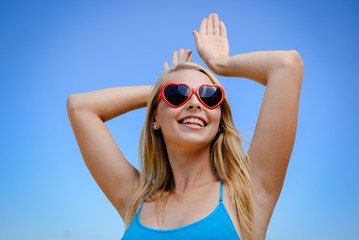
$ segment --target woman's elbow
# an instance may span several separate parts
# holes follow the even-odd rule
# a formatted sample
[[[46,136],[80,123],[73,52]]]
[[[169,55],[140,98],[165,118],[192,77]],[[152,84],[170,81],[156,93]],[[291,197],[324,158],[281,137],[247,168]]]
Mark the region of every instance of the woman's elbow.
[[[68,96],[67,101],[67,112],[71,111],[77,108],[78,108],[78,102],[77,100],[78,94],[72,94]]]
[[[283,64],[282,66],[288,73],[291,77],[292,79],[296,79],[297,80],[299,85],[303,84],[302,83],[303,77],[304,67],[302,59],[300,55],[297,51],[293,50],[289,50],[291,51],[286,51],[285,57],[283,59]]]
[[[285,62],[285,66],[290,68],[294,68],[298,70],[303,72],[304,66],[302,59],[299,53],[295,50],[289,50],[286,55]]]

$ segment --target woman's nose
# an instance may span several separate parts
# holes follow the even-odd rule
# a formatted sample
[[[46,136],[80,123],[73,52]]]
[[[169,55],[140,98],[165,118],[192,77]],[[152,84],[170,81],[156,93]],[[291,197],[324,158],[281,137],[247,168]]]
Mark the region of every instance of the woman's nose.
[[[196,94],[194,92],[186,104],[186,108],[189,109],[200,109],[202,108],[202,104],[199,100]]]

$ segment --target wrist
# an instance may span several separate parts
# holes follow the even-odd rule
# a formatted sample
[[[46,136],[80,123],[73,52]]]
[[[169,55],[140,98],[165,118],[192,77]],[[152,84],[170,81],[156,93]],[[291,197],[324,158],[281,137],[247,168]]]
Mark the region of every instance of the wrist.
[[[217,59],[210,61],[208,61],[207,65],[212,72],[219,76],[226,76],[226,66],[228,65],[228,61],[230,57],[225,57]]]

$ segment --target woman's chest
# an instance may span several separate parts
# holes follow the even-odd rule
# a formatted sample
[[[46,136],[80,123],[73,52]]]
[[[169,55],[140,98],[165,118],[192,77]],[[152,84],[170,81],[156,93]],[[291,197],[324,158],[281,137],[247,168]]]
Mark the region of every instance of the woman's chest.
[[[141,224],[149,228],[165,230],[166,229],[174,229],[183,227],[192,224],[201,220],[205,218],[211,214],[218,206],[219,200],[215,198],[193,198],[184,200],[172,197],[171,199],[164,200],[156,202],[146,202],[144,203],[139,216],[139,220]]]
[[[138,217],[139,223],[143,226],[151,229],[164,230],[185,228],[190,226],[197,225],[206,226],[208,231],[213,230],[218,227],[218,229],[226,229],[233,232],[238,236],[241,236],[238,218],[234,207],[229,200],[227,193],[224,193],[221,198],[218,189],[214,191],[208,191],[192,198],[176,198],[172,197],[170,200],[147,202],[144,203],[142,208]],[[214,226],[209,225],[212,221],[216,225]]]

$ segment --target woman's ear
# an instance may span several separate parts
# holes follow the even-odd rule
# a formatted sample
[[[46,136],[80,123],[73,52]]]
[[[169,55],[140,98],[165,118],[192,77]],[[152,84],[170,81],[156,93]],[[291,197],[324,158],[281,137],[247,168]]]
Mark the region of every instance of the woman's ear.
[[[160,125],[158,121],[157,120],[157,115],[155,115],[153,119],[153,124],[152,122],[153,125],[152,126],[154,130],[156,130],[160,129]]]

